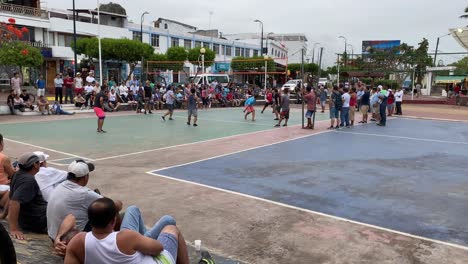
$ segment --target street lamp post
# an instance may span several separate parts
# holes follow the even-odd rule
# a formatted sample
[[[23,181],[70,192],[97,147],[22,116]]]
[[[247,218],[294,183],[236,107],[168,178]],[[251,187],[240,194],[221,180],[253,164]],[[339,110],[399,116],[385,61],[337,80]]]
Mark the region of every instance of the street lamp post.
[[[143,25],[144,17],[147,13],[148,14],[150,13],[145,11],[141,16],[140,31],[140,42],[143,43]],[[145,73],[144,68],[144,58],[142,55],[141,60],[141,82],[143,81],[144,73]],[[147,79],[147,76],[146,77]]]
[[[146,12],[142,13],[141,17],[140,32],[140,41],[143,42],[143,25],[144,17],[147,13],[148,14],[150,13],[145,11]]]
[[[433,66],[436,66],[436,61],[438,53],[438,50],[440,38],[447,37],[445,36],[449,36],[452,34],[450,33],[446,34],[445,34],[437,38],[437,40],[435,52],[433,63]]]
[[[263,22],[257,19],[258,20],[254,20],[254,22],[260,23],[261,27],[261,46],[260,44],[261,48],[261,55],[264,54],[263,49],[263,35],[264,29]]]
[[[265,71],[264,75],[265,81],[264,86],[265,92],[267,88],[267,74],[268,60],[268,56],[266,55],[264,56],[265,62]]]
[[[99,80],[102,86],[103,81],[102,62],[102,52],[101,41],[101,37],[100,18],[100,2],[101,1],[97,0],[97,5],[98,23],[98,44],[99,62],[99,70],[100,76]]]
[[[202,60],[202,83],[204,87],[205,84],[205,79],[203,75],[205,72],[205,56],[206,50],[205,48],[201,48],[200,51],[201,56]]]

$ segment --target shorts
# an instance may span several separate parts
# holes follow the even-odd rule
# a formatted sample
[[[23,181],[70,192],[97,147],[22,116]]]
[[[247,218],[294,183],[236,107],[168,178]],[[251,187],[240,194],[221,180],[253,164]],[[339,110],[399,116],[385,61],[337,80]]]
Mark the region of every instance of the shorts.
[[[154,257],[157,263],[171,264],[175,264],[176,263],[178,248],[178,243],[177,239],[173,234],[165,233],[161,233],[158,238],[157,240],[163,245],[164,250],[159,255]]]
[[[320,102],[320,104],[323,108],[324,107],[326,103],[326,99],[322,99],[321,97]]]
[[[247,106],[246,109],[246,111],[250,113],[255,112],[255,110],[253,106]]]
[[[313,115],[315,111],[307,110],[306,115],[305,114],[306,118],[312,118]]]
[[[361,113],[364,115],[368,114],[369,108],[369,106],[367,105],[362,105],[360,109]]]
[[[290,113],[290,111],[288,110],[282,110],[280,114],[282,118],[287,119],[289,119]]]
[[[380,114],[380,106],[377,102],[377,104],[374,104],[372,110],[373,108],[373,114]]]
[[[330,119],[339,119],[340,114],[340,110],[337,109],[333,107],[331,107],[330,110]]]
[[[207,106],[209,101],[208,98],[204,97],[206,98],[202,98],[202,104],[205,106]]]
[[[78,94],[83,94],[84,92],[84,88],[75,88],[75,92],[76,96]]]
[[[192,116],[197,117],[198,115],[198,110],[196,109],[188,109],[188,116]]]
[[[350,121],[354,121],[355,119],[356,106],[350,106],[349,111],[349,119]]]
[[[104,111],[103,109],[98,107],[94,107],[94,111],[96,115],[98,118],[99,119],[105,119],[106,116]]]
[[[273,102],[270,102],[266,101],[265,103],[265,107],[272,105],[273,105]]]
[[[172,113],[174,110],[174,105],[172,104],[166,104],[168,111]]]
[[[45,96],[45,90],[43,87],[42,89],[38,89],[37,91],[37,95],[38,97],[41,96]]]

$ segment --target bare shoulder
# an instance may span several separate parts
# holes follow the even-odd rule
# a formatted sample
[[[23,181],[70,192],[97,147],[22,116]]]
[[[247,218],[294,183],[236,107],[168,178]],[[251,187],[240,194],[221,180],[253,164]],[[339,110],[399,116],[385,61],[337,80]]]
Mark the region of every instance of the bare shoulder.
[[[69,243],[69,248],[77,248],[81,245],[84,245],[85,239],[87,233],[85,232],[80,232],[72,238],[72,239]]]

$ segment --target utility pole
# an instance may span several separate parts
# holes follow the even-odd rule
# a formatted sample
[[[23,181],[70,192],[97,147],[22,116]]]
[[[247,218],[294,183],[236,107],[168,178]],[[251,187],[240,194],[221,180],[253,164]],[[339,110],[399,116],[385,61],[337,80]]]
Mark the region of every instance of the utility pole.
[[[340,54],[337,54],[337,86],[341,85],[340,84]]]
[[[299,98],[303,98],[301,99],[302,107],[302,128],[305,128],[305,101],[303,97],[304,93],[304,84],[303,86],[304,78],[304,46],[301,50],[301,86],[299,92],[301,95],[297,97]]]
[[[325,48],[321,47],[320,50],[318,70],[317,85],[318,86],[319,79],[321,75],[321,69],[322,61],[323,49]]]
[[[74,50],[74,75],[75,77],[78,71],[77,58],[77,51],[76,53],[77,45],[77,41],[76,24],[76,15],[75,4],[75,0],[72,1],[73,5],[73,32]]]

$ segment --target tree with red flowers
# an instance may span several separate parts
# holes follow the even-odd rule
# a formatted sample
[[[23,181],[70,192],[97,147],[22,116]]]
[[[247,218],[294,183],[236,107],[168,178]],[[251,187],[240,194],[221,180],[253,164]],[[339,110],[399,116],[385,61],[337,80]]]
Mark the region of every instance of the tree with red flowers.
[[[16,22],[14,18],[9,18],[7,22],[0,22],[0,64],[7,65],[16,65],[22,67],[36,67],[40,66],[43,62],[43,58],[40,52],[40,50],[25,43],[21,41],[23,35],[29,33],[29,30],[25,27],[20,28],[16,26]]]

